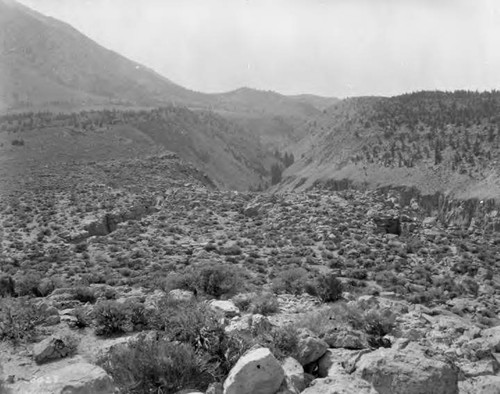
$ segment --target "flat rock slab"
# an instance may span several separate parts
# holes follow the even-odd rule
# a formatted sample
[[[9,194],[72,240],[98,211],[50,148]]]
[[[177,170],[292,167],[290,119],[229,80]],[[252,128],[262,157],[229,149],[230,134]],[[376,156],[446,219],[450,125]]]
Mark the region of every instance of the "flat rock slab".
[[[111,377],[100,367],[84,362],[69,365],[60,369],[34,379],[27,383],[22,383],[11,388],[13,394],[111,394],[115,393],[116,388]]]

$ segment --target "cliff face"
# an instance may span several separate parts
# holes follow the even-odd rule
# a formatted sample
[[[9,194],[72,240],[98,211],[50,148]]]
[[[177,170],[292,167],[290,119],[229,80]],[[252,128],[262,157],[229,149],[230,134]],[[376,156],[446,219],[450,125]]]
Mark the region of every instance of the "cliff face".
[[[87,237],[94,236],[104,236],[116,230],[120,223],[131,220],[138,220],[145,216],[157,211],[157,209],[152,201],[148,201],[138,204],[128,209],[105,214],[102,218],[96,221],[92,222],[85,226],[85,230]]]
[[[401,209],[407,208],[411,208],[412,212],[421,216],[435,216],[441,223],[447,227],[456,227],[464,229],[472,229],[476,228],[487,232],[500,231],[500,202],[494,199],[486,199],[482,200],[477,198],[465,199],[459,199],[441,192],[430,194],[422,194],[416,187],[396,186],[379,187],[377,191],[398,204]],[[329,190],[334,192],[352,189],[359,189],[364,187],[358,186],[348,179],[341,180],[330,180],[323,182],[315,182],[313,188],[320,188]]]
[[[428,216],[436,216],[440,222],[449,227],[454,226],[461,228],[478,228],[485,231],[500,231],[500,217],[498,214],[500,207],[500,203],[494,199],[489,199],[481,200],[476,198],[470,199],[458,199],[443,193],[437,193],[430,195],[423,195],[415,188],[386,188],[386,192],[394,191],[399,195],[399,203],[402,207],[417,204],[421,211]]]

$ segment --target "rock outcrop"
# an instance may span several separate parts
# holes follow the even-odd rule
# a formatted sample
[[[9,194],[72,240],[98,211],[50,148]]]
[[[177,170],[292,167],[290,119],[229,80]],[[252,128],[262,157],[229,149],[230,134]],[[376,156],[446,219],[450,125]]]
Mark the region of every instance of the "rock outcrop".
[[[404,349],[385,349],[381,348],[373,352],[363,355],[356,365],[356,375],[371,383],[380,394],[458,394],[458,369],[449,363],[428,357],[425,349],[415,344],[410,344]]]
[[[84,362],[80,362],[58,369],[36,378],[27,383],[18,384],[12,387],[12,394],[68,394],[72,393],[85,394],[110,394],[115,393],[115,386],[111,377],[100,367]]]

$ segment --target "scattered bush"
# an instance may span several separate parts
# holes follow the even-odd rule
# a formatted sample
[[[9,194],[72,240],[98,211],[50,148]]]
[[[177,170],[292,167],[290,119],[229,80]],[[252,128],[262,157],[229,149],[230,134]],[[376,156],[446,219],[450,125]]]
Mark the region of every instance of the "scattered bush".
[[[151,328],[163,331],[170,340],[185,342],[195,346],[205,342],[203,335],[209,332],[214,332],[222,330],[222,328],[217,320],[217,316],[205,304],[189,301],[178,301],[167,297],[159,302],[157,311],[149,317],[149,324]]]
[[[75,288],[74,298],[79,301],[83,303],[95,303],[97,298],[94,289],[90,287],[86,286],[83,286]]]
[[[85,328],[91,325],[91,320],[92,320],[89,314],[84,308],[80,307],[76,308],[75,307],[74,314],[76,320],[74,324],[75,328]]]
[[[302,268],[293,268],[281,272],[278,277],[274,279],[273,284],[273,290],[277,293],[286,293],[298,295],[302,294],[304,290],[306,284],[308,280],[308,274],[306,270]]]
[[[100,362],[101,366],[112,376],[120,388],[120,392],[137,394],[158,392],[159,393],[172,394],[184,389],[193,389],[205,391],[209,383],[215,381],[210,372],[212,367],[205,356],[200,355],[190,344],[171,342],[166,338],[153,339],[142,337],[138,340],[126,347],[118,347],[112,350],[106,358]]]
[[[277,298],[274,294],[270,293],[261,293],[256,297],[251,306],[249,310],[252,313],[267,315],[279,312],[279,303]]]
[[[197,278],[194,272],[190,271],[182,274],[173,272],[169,273],[166,278],[160,280],[159,287],[167,293],[175,289],[189,290],[192,291],[196,289],[196,284]]]
[[[317,294],[320,299],[324,302],[334,302],[342,298],[342,293],[343,289],[342,282],[333,275],[329,274],[327,275],[321,275],[316,279],[317,287]]]
[[[396,316],[390,310],[386,309],[381,311],[379,310],[371,310],[365,313],[364,316],[363,329],[367,334],[382,337],[391,333],[395,326],[395,320]]]
[[[237,306],[240,310],[241,311],[247,311],[251,307],[253,299],[256,296],[255,293],[246,293],[244,294],[240,293],[233,297],[232,300],[236,307]]]
[[[11,341],[15,344],[25,341],[35,341],[37,335],[36,328],[45,321],[46,317],[42,313],[40,308],[38,308],[29,301],[21,299],[2,299],[0,302],[0,339],[6,339]]]
[[[94,309],[94,319],[96,326],[95,331],[97,335],[109,335],[131,331],[132,331],[132,326],[130,314],[130,311],[126,304],[115,302],[117,301],[104,301],[97,304]]]
[[[298,346],[298,333],[296,328],[290,325],[282,327],[277,327],[272,330],[271,336],[272,340],[270,344],[270,349],[275,357],[279,359],[283,359],[287,357],[296,355],[297,350]]]
[[[17,278],[15,282],[16,288],[16,292],[18,296],[33,296],[38,297],[42,295],[39,290],[39,286],[42,278],[40,274],[34,272],[30,272]]]
[[[227,265],[219,264],[202,267],[197,276],[197,288],[207,294],[215,297],[219,297],[223,295],[234,293],[238,288],[240,284],[240,276],[236,269]]]

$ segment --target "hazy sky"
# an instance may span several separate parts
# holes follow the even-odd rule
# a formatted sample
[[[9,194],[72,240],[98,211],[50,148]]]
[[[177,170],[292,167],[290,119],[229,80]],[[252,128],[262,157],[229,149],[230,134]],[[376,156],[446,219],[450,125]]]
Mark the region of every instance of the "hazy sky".
[[[206,92],[222,92],[244,86],[290,94],[311,93],[329,96],[388,95],[423,89],[500,89],[500,1],[496,0],[20,0],[25,4],[43,13],[66,21],[102,45],[150,67],[177,83],[191,89]]]

